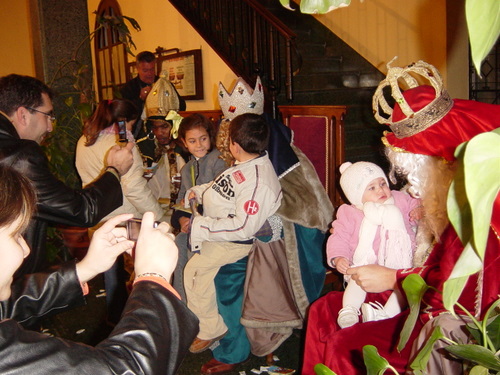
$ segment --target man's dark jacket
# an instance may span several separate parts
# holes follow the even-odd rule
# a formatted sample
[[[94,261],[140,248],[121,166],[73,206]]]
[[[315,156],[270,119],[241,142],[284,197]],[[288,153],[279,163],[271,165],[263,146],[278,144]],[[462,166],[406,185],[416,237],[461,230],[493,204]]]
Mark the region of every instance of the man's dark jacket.
[[[122,317],[110,336],[95,347],[54,337],[23,329],[18,322],[27,327],[36,323],[41,317],[84,303],[84,299],[81,286],[77,276],[74,261],[64,265],[57,271],[30,275],[17,280],[12,287],[12,295],[8,300],[0,302],[0,374],[97,374],[102,375],[123,374],[174,375],[199,329],[198,318],[171,291],[151,281],[140,281],[135,284],[128,300]]]
[[[137,76],[127,82],[126,82],[120,90],[121,96],[122,98],[127,99],[133,102],[137,109],[141,114],[144,106],[144,101],[140,97],[140,91],[144,88],[151,85],[144,82]],[[184,99],[180,96],[175,87],[172,84],[173,90],[177,93],[179,101],[179,111],[186,111],[186,103]],[[155,76],[155,82],[158,80],[159,76]]]
[[[105,173],[90,186],[82,190],[77,190],[67,187],[50,172],[47,158],[40,147],[35,141],[21,139],[11,121],[0,113],[0,163],[11,167],[29,178],[32,182],[36,190],[38,202],[37,211],[24,236],[31,250],[30,254],[25,260],[17,275],[31,273],[41,270],[44,266],[46,258],[45,244],[48,224],[60,224],[72,226],[90,227],[95,225],[106,215],[121,205],[123,200],[121,186],[119,180],[110,172]]]

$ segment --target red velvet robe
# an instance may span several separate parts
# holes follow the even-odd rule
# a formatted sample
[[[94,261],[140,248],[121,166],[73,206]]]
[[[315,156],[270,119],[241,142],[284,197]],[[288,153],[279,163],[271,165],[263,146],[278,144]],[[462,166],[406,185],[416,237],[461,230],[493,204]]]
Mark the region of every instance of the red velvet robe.
[[[313,366],[318,363],[324,364],[340,375],[366,374],[362,353],[363,346],[370,344],[376,346],[380,355],[387,359],[400,373],[404,372],[408,363],[413,340],[417,337],[423,325],[433,316],[437,315],[444,310],[440,293],[429,291],[425,294],[422,306],[422,311],[407,345],[401,352],[396,351],[399,336],[409,310],[405,310],[400,314],[390,319],[359,324],[341,330],[337,324],[338,312],[342,305],[342,292],[332,292],[321,298],[311,305],[308,318],[302,375],[314,375]],[[441,242],[435,246],[428,259],[423,267],[406,270],[399,270],[397,274],[399,285],[409,273],[420,273],[428,284],[442,291],[443,287],[463,249],[462,244],[451,224],[441,236]],[[481,299],[481,312],[483,315],[500,294],[500,241],[498,235],[500,231],[500,194],[496,199],[491,227],[486,250]],[[478,290],[478,275],[472,275],[469,279],[458,301],[473,314]],[[381,294],[368,294],[367,299],[383,302],[387,298],[388,292]]]

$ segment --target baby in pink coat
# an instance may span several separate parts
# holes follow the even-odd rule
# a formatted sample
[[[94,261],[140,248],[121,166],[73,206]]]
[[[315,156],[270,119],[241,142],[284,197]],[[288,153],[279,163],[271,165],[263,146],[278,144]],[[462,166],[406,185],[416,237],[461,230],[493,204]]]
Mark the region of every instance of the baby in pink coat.
[[[401,312],[401,303],[404,299],[397,290],[392,293],[385,305],[364,302],[367,294],[345,274],[349,267],[370,264],[377,264],[396,269],[412,267],[413,254],[415,247],[415,233],[416,221],[422,217],[423,213],[420,201],[403,192],[390,190],[386,176],[380,167],[370,162],[360,162],[354,163],[346,162],[340,166],[341,175],[340,182],[341,188],[351,204],[344,204],[337,210],[337,219],[332,223],[333,233],[329,238],[327,244],[327,258],[329,264],[343,274],[347,284],[343,299],[343,308],[339,311],[338,325],[343,328],[349,327],[359,322],[360,308],[362,313],[363,322],[389,318]]]

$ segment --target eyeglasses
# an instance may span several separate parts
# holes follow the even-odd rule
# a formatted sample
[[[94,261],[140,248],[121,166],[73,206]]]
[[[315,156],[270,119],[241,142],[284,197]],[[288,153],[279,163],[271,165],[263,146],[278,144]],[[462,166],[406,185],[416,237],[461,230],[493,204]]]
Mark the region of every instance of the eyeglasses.
[[[41,111],[31,107],[25,107],[26,109],[40,113],[48,117],[53,124],[56,120],[56,117],[55,117],[53,112],[52,111],[48,113],[46,112]]]

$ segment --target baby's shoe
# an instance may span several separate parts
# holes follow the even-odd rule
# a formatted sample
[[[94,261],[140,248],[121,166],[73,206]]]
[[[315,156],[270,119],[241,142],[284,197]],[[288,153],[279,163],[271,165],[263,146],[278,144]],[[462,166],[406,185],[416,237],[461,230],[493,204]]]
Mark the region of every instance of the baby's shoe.
[[[359,322],[359,317],[360,313],[358,309],[350,305],[347,305],[339,311],[337,322],[342,329],[345,328],[352,326],[357,323]]]
[[[382,320],[390,318],[389,317],[384,308],[379,302],[370,302],[368,303],[363,303],[361,306],[362,318],[363,322],[375,321]]]

